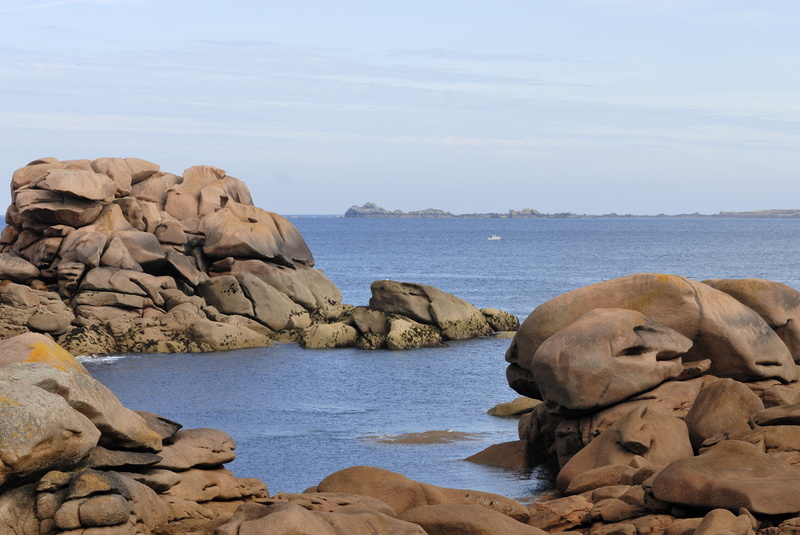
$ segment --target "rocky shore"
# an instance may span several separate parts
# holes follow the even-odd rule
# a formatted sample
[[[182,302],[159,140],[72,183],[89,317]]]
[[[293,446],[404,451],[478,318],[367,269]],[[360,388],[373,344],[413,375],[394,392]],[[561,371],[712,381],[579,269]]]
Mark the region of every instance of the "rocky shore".
[[[568,292],[537,307],[516,333],[507,353],[509,384],[525,396],[491,410],[499,416],[519,415],[520,440],[491,447],[468,460],[514,469],[551,461],[558,466],[553,492],[525,502],[483,492],[439,487],[375,467],[355,466],[332,474],[300,494],[274,493],[260,480],[237,478],[223,467],[234,458],[234,439],[214,429],[184,429],[164,416],[128,410],[67,352],[42,334],[28,333],[0,342],[0,533],[19,535],[182,535],[309,534],[353,535],[382,533],[444,535],[455,533],[489,535],[562,533],[649,535],[795,534],[800,528],[800,386],[797,363],[800,292],[779,283],[758,279],[696,281],[673,275],[637,274]]]
[[[247,184],[212,166],[190,167],[181,176],[161,171],[158,165],[137,158],[106,158],[64,161],[45,157],[17,170],[11,179],[12,203],[6,214],[6,225],[0,237],[0,339],[30,331],[48,335],[73,354],[132,352],[166,353],[210,351],[271,345],[274,341],[296,341],[308,348],[354,347],[403,349],[441,345],[448,340],[490,335],[493,331],[517,329],[517,318],[497,310],[479,311],[469,303],[425,285],[387,281],[375,282],[370,306],[343,305],[340,290],[315,265],[314,257],[297,229],[286,218],[254,206]]]
[[[480,310],[454,296],[422,284],[376,280],[368,307],[344,305],[335,285],[318,269],[298,230],[281,217],[253,206],[245,184],[212,167],[192,167],[178,178],[141,159],[102,159],[91,161],[37,160],[13,174],[11,204],[0,247],[0,535],[209,535],[288,534],[354,535],[383,533],[507,535],[579,532],[587,535],[795,534],[800,526],[800,292],[777,282],[755,279],[694,281],[677,275],[640,273],[573,290],[538,306],[520,326],[515,317],[495,309]],[[506,354],[508,383],[522,398],[492,410],[500,417],[519,416],[519,440],[493,446],[468,460],[513,469],[547,463],[557,467],[552,493],[523,502],[484,492],[439,487],[375,467],[355,466],[332,474],[298,494],[273,493],[259,479],[237,478],[224,466],[235,458],[235,439],[216,429],[184,429],[169,417],[125,408],[108,388],[94,380],[71,353],[130,351],[202,351],[296,341],[305,347],[411,348],[517,330]],[[434,440],[440,436],[408,436],[404,440]]]
[[[503,452],[518,452],[518,463],[556,459],[559,469],[555,483],[560,495],[532,504],[530,524],[549,531],[580,531],[594,534],[707,533],[797,533],[800,522],[800,385],[798,381],[800,292],[782,284],[760,279],[710,280],[700,282],[673,275],[637,274],[570,291],[537,307],[521,326],[507,353],[509,384],[517,391],[542,402],[520,419],[520,444],[505,444]]]
[[[529,516],[524,505],[502,496],[474,491],[444,488],[413,481],[398,474],[371,467],[354,467],[332,474],[301,494],[278,493],[272,496],[262,480],[236,477],[223,466],[235,458],[235,440],[216,429],[182,429],[180,424],[161,416],[125,408],[110,390],[92,378],[70,354],[42,334],[27,333],[0,342],[0,532],[4,535],[244,535],[249,533],[329,535],[406,534],[439,533],[442,522],[491,526],[518,525]]]

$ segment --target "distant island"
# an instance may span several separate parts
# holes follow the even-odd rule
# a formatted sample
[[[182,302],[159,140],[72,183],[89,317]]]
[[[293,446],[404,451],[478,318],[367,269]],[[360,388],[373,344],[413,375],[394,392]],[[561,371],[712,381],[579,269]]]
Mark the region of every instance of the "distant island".
[[[787,209],[757,210],[737,212],[733,211],[723,211],[716,214],[706,214],[694,213],[669,215],[665,214],[647,215],[618,214],[614,213],[598,215],[577,214],[569,212],[563,212],[550,214],[527,208],[520,210],[510,210],[505,213],[483,213],[455,214],[439,209],[431,208],[406,212],[399,210],[390,211],[371,202],[369,202],[361,206],[354,205],[345,212],[344,217],[364,218],[375,217],[418,218],[576,218],[644,218],[651,217],[702,218],[796,218],[800,217],[800,209]]]

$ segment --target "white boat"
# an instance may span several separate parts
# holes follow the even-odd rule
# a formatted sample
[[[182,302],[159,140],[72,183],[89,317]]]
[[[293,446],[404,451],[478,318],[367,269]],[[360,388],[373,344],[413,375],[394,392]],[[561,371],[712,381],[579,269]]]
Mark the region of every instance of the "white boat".
[[[489,238],[488,236],[488,240],[500,240],[501,238],[502,237],[493,234]]]

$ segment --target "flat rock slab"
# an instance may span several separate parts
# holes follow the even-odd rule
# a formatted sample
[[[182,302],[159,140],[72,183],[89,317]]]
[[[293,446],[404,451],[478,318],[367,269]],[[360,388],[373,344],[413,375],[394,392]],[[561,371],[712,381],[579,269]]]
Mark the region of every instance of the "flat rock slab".
[[[409,433],[396,435],[367,436],[363,439],[380,443],[393,444],[435,444],[469,440],[479,440],[482,434],[480,433],[472,433],[449,430],[443,430],[439,431],[431,431],[415,433]]]
[[[754,445],[741,441],[723,441],[697,457],[679,460],[671,464],[659,473],[653,482],[653,492],[656,498],[662,501],[696,507],[736,510],[744,508],[755,514],[786,514],[800,512],[800,470],[762,452]]]

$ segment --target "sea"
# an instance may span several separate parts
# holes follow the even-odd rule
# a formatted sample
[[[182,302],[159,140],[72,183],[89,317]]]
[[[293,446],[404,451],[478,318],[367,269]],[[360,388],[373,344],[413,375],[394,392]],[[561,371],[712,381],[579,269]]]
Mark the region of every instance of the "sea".
[[[486,411],[495,405],[518,397],[506,384],[504,354],[511,340],[491,338],[449,343],[448,347],[404,351],[343,349],[305,350],[292,343],[263,348],[200,354],[124,354],[81,358],[91,373],[114,392],[127,407],[154,412],[190,428],[212,427],[224,430],[237,442],[237,459],[228,466],[236,476],[260,478],[272,492],[303,492],[334,472],[355,465],[378,466],[433,485],[493,492],[526,502],[552,490],[553,467],[545,466],[524,470],[492,468],[463,460],[491,445],[518,439],[516,419],[490,416]],[[766,278],[800,289],[800,219],[690,218],[450,219],[350,218],[327,216],[290,216],[316,258],[316,265],[340,288],[345,304],[368,305],[371,282],[382,279],[429,284],[480,307],[500,308],[524,319],[536,306],[560,294],[590,284],[639,272],[669,273],[699,280],[711,278]],[[395,436],[428,431],[450,431],[456,440],[431,444],[393,443]]]

